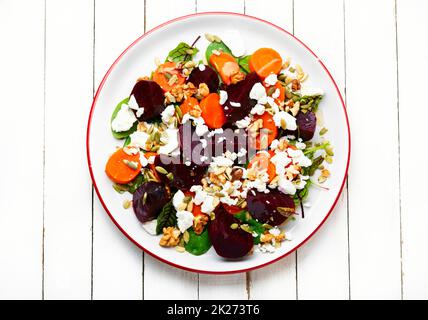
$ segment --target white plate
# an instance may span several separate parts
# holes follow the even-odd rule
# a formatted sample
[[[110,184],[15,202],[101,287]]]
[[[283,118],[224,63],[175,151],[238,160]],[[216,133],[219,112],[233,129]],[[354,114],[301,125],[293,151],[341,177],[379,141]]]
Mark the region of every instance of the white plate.
[[[192,271],[207,273],[230,273],[246,271],[269,264],[285,256],[295,250],[311,237],[324,222],[335,206],[345,181],[350,156],[350,141],[349,126],[344,104],[336,85],[328,71],[314,53],[300,41],[284,30],[265,21],[243,15],[227,13],[204,13],[179,18],[155,28],[138,39],[123,52],[108,71],[100,85],[93,103],[88,123],[87,144],[88,163],[95,189],[106,211],[117,226],[129,239],[142,249],[160,260],[180,268]],[[227,261],[216,255],[213,249],[201,256],[196,256],[186,253],[180,253],[172,249],[163,248],[158,245],[158,238],[151,236],[144,231],[132,211],[123,209],[123,200],[131,198],[129,194],[119,194],[112,188],[112,184],[104,172],[105,163],[115,147],[123,144],[111,137],[109,122],[112,111],[118,102],[129,94],[137,78],[143,75],[148,75],[155,68],[154,61],[155,57],[163,59],[170,50],[182,41],[190,43],[199,35],[206,33],[219,34],[232,29],[239,30],[250,53],[261,47],[272,47],[284,57],[292,57],[292,62],[300,64],[309,75],[308,85],[320,87],[326,92],[320,107],[323,113],[324,125],[329,128],[328,137],[335,149],[334,163],[330,166],[331,178],[324,184],[330,189],[327,191],[312,187],[308,202],[312,205],[305,210],[305,219],[298,218],[293,224],[286,225],[286,231],[292,241],[285,241],[275,253],[257,253],[237,261]],[[196,45],[204,51],[204,39]]]

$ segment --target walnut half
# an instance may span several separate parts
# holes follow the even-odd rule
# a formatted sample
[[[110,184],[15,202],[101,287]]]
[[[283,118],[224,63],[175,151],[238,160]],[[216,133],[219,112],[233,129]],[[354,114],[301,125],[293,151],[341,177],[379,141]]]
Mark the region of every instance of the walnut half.
[[[165,227],[167,228],[163,228],[163,235],[159,242],[160,246],[168,247],[172,247],[177,246],[180,240],[180,231],[177,229],[173,227]]]

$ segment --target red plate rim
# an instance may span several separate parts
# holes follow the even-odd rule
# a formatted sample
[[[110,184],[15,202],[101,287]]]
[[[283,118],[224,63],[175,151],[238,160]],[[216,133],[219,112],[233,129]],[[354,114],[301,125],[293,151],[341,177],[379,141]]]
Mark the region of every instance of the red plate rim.
[[[165,22],[150,30],[138,38],[127,47],[112,64],[103,78],[97,90],[92,103],[87,126],[86,149],[88,165],[91,178],[97,195],[103,207],[111,219],[121,232],[132,242],[141,249],[157,259],[172,266],[188,271],[206,274],[229,274],[247,272],[253,270],[258,269],[278,261],[295,251],[307,242],[319,229],[329,217],[337,203],[346,181],[349,167],[351,147],[350,126],[345,104],[337,85],[330,72],[324,64],[318,57],[306,44],[289,32],[282,28],[266,20],[249,15],[237,13],[216,11],[217,12],[208,12],[196,13],[183,16]],[[89,148],[89,141],[92,116],[99,94],[112,70],[129,49],[149,34],[165,26],[178,21],[197,16],[204,16],[207,15],[224,15],[244,17],[265,23],[292,37],[307,49],[316,59],[327,73],[337,91],[339,97],[344,111],[348,134],[348,151],[347,162],[345,172],[341,186],[334,202],[325,217],[309,236],[288,252],[273,260],[250,268],[241,269],[229,271],[212,271],[202,270],[185,267],[164,259],[158,256],[154,253],[148,250],[141,245],[126,232],[114,218],[108,209],[100,193],[93,175],[92,167]]]

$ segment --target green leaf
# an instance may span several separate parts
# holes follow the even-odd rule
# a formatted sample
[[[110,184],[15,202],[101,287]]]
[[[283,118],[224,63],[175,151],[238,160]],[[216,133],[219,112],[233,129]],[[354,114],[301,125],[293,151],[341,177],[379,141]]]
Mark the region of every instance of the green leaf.
[[[185,245],[185,250],[194,255],[201,255],[205,253],[210,249],[212,245],[209,236],[207,228],[205,228],[203,232],[199,235],[196,234],[192,228],[190,228],[186,231],[189,233],[189,240]]]
[[[315,172],[324,161],[324,159],[322,156],[318,156],[318,157],[312,160],[312,165],[306,168],[305,169],[305,175],[313,176]]]
[[[129,136],[125,138],[123,146],[124,147],[128,146],[131,142],[131,140],[130,136]]]
[[[157,234],[161,234],[164,227],[166,227],[175,226],[177,222],[176,214],[176,210],[173,205],[171,200],[163,207],[160,213],[157,218],[157,222],[156,231]]]
[[[211,42],[207,47],[205,55],[206,55],[206,59],[208,63],[209,63],[211,55],[214,53],[211,53],[215,50],[220,51],[222,51],[229,54],[233,56],[231,50],[222,42]]]
[[[251,72],[249,65],[249,61],[251,57],[251,55],[246,55],[248,56],[243,56],[238,58],[238,63],[242,71],[248,74],[249,73]]]
[[[177,47],[170,51],[166,59],[166,61],[170,61],[179,62],[184,61],[184,62],[192,60],[193,56],[199,51],[197,48],[192,47],[186,43],[182,42],[180,43],[179,43]]]
[[[127,184],[114,184],[113,187],[118,193],[123,193],[127,191],[131,193],[134,193],[145,181],[145,180],[142,174],[138,174],[134,180],[133,180]]]
[[[248,211],[244,210],[234,215],[234,217],[241,221],[242,223],[247,224],[250,228],[251,231],[257,233],[257,237],[253,238],[255,244],[258,244],[260,241],[260,235],[264,233],[265,229],[265,228],[262,223],[261,223],[255,219],[253,219],[251,215]]]
[[[117,132],[112,129],[111,128],[112,134],[116,139],[123,139],[127,137],[131,134],[137,130],[137,128],[138,122],[136,121],[132,127],[128,130],[123,132]],[[111,122],[109,123],[112,123],[114,119],[115,119],[123,104],[127,104],[129,101],[129,97],[127,97],[118,104],[114,110],[111,117]]]

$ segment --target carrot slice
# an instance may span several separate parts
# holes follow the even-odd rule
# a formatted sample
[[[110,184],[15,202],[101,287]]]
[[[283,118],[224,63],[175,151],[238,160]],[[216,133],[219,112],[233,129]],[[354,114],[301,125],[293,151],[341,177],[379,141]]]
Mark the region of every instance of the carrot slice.
[[[222,80],[226,85],[230,85],[232,81],[231,78],[234,75],[240,72],[240,68],[238,64],[233,56],[229,54],[221,51],[219,55],[213,54],[211,55],[209,60],[210,63],[217,71],[219,73]]]
[[[191,110],[192,110],[194,106],[198,105],[199,103],[197,99],[193,97],[188,97],[188,98],[184,100],[184,101],[180,106],[181,111],[183,115],[187,113]]]
[[[250,70],[256,72],[260,78],[264,79],[270,74],[275,73],[273,74],[278,74],[282,67],[282,59],[278,52],[270,48],[260,48],[253,53],[250,58],[249,63]]]
[[[166,62],[166,63],[159,65],[155,72],[153,74],[153,79],[165,92],[170,90],[175,86],[183,84],[185,81],[185,77],[182,76],[180,72],[177,68],[176,62]],[[177,81],[173,84],[168,83],[173,75],[177,76]]]
[[[255,140],[253,138],[252,144],[257,150],[266,149],[272,142],[276,137],[278,133],[278,130],[276,126],[272,115],[265,111],[262,115],[255,115],[252,121],[255,122],[261,119],[263,124],[261,128],[264,129],[260,134],[258,134]]]
[[[230,214],[236,214],[242,211],[243,211],[243,209],[237,206],[229,205],[222,203],[223,206],[226,211]]]
[[[106,165],[105,170],[107,175],[113,182],[121,184],[125,184],[130,182],[139,174],[141,169],[141,165],[139,159],[139,153],[132,155],[126,154],[122,147],[110,156],[110,157]],[[132,168],[133,165],[136,168]]]
[[[275,178],[276,174],[276,168],[274,164],[270,161],[270,159],[273,153],[269,152],[258,152],[250,162],[248,165],[248,168],[251,168],[255,166],[263,170],[267,170],[267,173],[269,177],[269,181],[271,181]]]
[[[206,124],[209,128],[214,129],[221,128],[225,124],[226,120],[223,109],[222,105],[220,105],[220,96],[216,93],[211,93],[203,99],[200,103],[200,107],[202,111],[201,115],[204,120]]]

